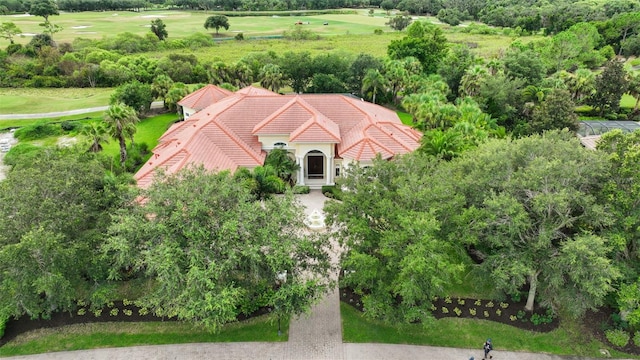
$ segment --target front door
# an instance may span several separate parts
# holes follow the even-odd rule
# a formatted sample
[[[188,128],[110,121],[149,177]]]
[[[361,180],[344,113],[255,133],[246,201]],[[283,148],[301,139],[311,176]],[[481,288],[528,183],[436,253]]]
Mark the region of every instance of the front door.
[[[308,179],[324,179],[324,156],[320,155],[307,155],[307,159]]]

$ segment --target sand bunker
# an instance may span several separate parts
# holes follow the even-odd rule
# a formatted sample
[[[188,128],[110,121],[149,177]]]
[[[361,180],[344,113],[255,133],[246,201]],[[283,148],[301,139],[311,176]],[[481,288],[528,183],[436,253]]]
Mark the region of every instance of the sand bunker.
[[[140,17],[144,18],[159,18],[166,17],[166,15],[144,15]]]
[[[33,16],[27,13],[26,13],[24,14],[10,15],[13,17],[26,17]]]
[[[32,33],[22,33],[18,36],[24,36],[31,37],[36,35],[38,34]]]
[[[84,26],[73,26],[72,29],[83,29],[88,28],[93,26],[86,26],[82,25]]]

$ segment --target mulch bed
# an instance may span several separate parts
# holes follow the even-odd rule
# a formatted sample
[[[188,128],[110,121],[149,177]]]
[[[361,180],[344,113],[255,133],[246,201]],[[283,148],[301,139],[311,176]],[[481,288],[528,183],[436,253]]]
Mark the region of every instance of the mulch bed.
[[[432,312],[436,319],[448,317],[473,318],[499,322],[522,329],[538,332],[550,332],[559,326],[559,319],[554,317],[552,323],[544,323],[536,325],[530,321],[532,313],[517,313],[523,310],[526,302],[502,302],[498,301],[480,300],[479,305],[477,299],[439,298],[434,303],[435,308]],[[583,328],[594,338],[616,350],[629,354],[640,355],[640,347],[633,344],[632,339],[626,347],[615,346],[609,343],[605,335],[605,330],[616,327],[611,316],[616,311],[609,307],[604,307],[596,311],[588,311],[583,318]],[[340,300],[363,312],[362,302],[359,295],[355,294],[350,288],[340,288]],[[532,314],[546,315],[546,309],[536,308]],[[454,308],[459,309],[460,315],[455,314]],[[471,309],[475,309],[475,315],[472,315]],[[500,308],[500,315],[495,314]],[[514,315],[517,320],[512,320]]]
[[[591,335],[603,343],[617,350],[622,352],[636,355],[640,355],[640,347],[633,344],[633,339],[624,347],[615,346],[609,343],[605,335],[605,330],[614,328],[614,324],[612,320],[612,316],[615,312],[615,310],[609,307],[603,307],[594,312],[589,310],[585,315],[584,320],[584,327],[590,331]]]
[[[516,327],[521,329],[539,332],[548,332],[556,329],[559,325],[559,321],[557,317],[552,318],[550,323],[541,323],[536,325],[530,320],[532,315],[546,316],[546,309],[537,307],[532,314],[522,311],[525,305],[525,301],[517,302],[505,302],[464,298],[439,298],[433,302],[435,308],[432,313],[436,319],[452,317],[480,319],[493,321]],[[350,304],[362,312],[362,308],[360,297],[348,288],[340,288],[341,301]]]
[[[73,313],[63,312],[59,312],[51,314],[51,319],[37,319],[33,320],[28,316],[25,315],[17,319],[12,319],[7,322],[4,334],[0,341],[0,347],[14,339],[21,334],[30,331],[45,328],[52,328],[76,324],[91,323],[114,322],[139,322],[162,321],[177,321],[176,318],[159,317],[152,314],[151,312],[141,315],[138,307],[132,304],[126,306],[120,301],[113,303],[113,306],[104,308],[101,313],[97,316],[87,309],[83,315],[78,315],[78,311]],[[271,309],[264,307],[247,316],[243,315],[238,316],[238,321],[244,320],[269,313]],[[118,309],[117,313],[113,310],[114,309]]]

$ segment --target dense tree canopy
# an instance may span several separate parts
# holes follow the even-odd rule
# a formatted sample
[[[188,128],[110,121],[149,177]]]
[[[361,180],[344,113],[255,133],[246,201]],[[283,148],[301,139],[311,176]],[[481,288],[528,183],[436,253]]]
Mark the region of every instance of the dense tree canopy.
[[[516,294],[523,285],[529,284],[527,309],[532,310],[537,298],[544,304],[577,316],[602,304],[605,296],[613,289],[613,283],[621,274],[608,255],[615,247],[606,237],[600,236],[602,230],[611,223],[611,216],[598,200],[607,168],[604,157],[598,153],[582,148],[570,133],[547,133],[542,136],[534,136],[514,141],[493,141],[468,152],[458,161],[451,162],[453,173],[446,173],[456,189],[455,193],[464,195],[466,203],[459,230],[468,243],[473,243],[482,261],[481,268],[487,271],[495,287],[511,294]]]
[[[72,150],[49,150],[39,152],[39,157],[17,164],[0,184],[0,299],[0,318],[27,314],[34,318],[47,317],[54,311],[73,309],[75,299],[83,299],[106,278],[102,261],[96,252],[110,221],[110,211],[131,199],[121,179],[107,174],[105,169],[94,155]]]
[[[435,203],[448,204],[455,200],[456,196],[443,199],[440,185],[431,181],[428,177],[436,163],[425,157],[417,157],[412,155],[392,162],[377,160],[372,168],[353,166],[347,172],[348,176],[339,184],[345,189],[342,201],[329,203],[326,207],[329,223],[338,226],[338,234],[346,249],[341,261],[343,270],[342,285],[351,287],[361,295],[366,317],[408,322],[419,320],[427,323],[430,318],[431,301],[434,296],[443,295],[447,284],[458,281],[462,268],[462,260],[456,256],[461,252],[460,243],[442,241],[442,225],[435,215]]]
[[[407,36],[400,40],[393,40],[388,47],[387,53],[391,59],[403,59],[407,57],[413,57],[419,60],[426,74],[431,74],[436,72],[440,62],[446,53],[447,47],[447,40],[438,26],[424,22],[415,22],[407,28]]]
[[[159,177],[143,195],[145,202],[143,206],[136,204],[118,214],[104,251],[113,261],[111,279],[122,279],[124,269],[130,269],[155,279],[155,288],[140,300],[140,304],[152,309],[158,315],[173,316],[200,324],[212,331],[218,330],[222,324],[233,321],[241,314],[248,314],[263,306],[269,306],[278,314],[297,314],[307,309],[326,290],[328,283],[328,266],[327,239],[316,233],[304,234],[303,212],[290,195],[257,202],[242,182],[237,182],[227,173],[208,173],[202,169],[190,169],[170,177]]]

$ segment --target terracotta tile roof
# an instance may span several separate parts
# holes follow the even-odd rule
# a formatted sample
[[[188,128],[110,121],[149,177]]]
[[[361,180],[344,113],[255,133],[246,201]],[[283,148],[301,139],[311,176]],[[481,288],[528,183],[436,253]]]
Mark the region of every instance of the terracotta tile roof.
[[[269,90],[252,86],[248,86],[246,87],[241,89],[237,91],[236,90],[236,94],[240,94],[254,96],[267,96],[278,95],[278,94]]]
[[[421,134],[400,122],[396,113],[383,107],[343,95],[331,94],[279,95],[264,89],[247,87],[222,99],[215,100],[183,122],[175,124],[162,136],[150,160],[135,174],[139,184],[143,188],[150,184],[155,169],[163,168],[172,173],[190,164],[201,164],[208,169],[229,170],[233,171],[240,167],[252,168],[263,164],[266,154],[258,140],[258,135],[288,135],[291,143],[301,142],[336,143],[336,158],[351,159],[358,161],[372,160],[378,154],[387,159],[399,154],[411,152],[419,147]],[[195,93],[186,97],[181,102],[193,97]]]
[[[196,110],[200,110],[204,108],[233,94],[234,93],[230,91],[210,84],[188,95],[178,102],[178,105]]]

